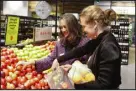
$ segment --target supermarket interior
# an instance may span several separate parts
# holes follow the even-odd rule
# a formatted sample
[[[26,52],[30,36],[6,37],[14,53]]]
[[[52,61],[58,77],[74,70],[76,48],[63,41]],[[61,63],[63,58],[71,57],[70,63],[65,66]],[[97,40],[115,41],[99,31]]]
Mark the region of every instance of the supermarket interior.
[[[78,75],[75,76],[74,71],[74,66],[77,66],[77,68],[82,65],[82,67],[88,71],[89,68],[85,67],[86,63],[79,63],[75,61],[74,63],[67,62],[63,64],[69,64],[73,67],[68,71],[68,75],[61,75],[65,72],[61,67],[57,71],[53,72],[50,60],[54,61],[58,56],[64,55],[65,54],[60,52],[67,49],[60,48],[59,51],[60,44],[57,45],[58,41],[64,41],[60,36],[62,32],[63,28],[67,29],[66,27],[71,25],[71,27],[79,27],[71,24],[77,23],[73,20],[68,20],[68,25],[65,25],[66,22],[62,22],[65,24],[62,26],[59,25],[62,24],[61,20],[66,20],[62,18],[66,18],[69,19],[73,16],[62,16],[65,14],[74,15],[78,23],[81,23],[81,20],[85,12],[81,11],[86,7],[92,5],[96,5],[100,7],[104,11],[108,9],[113,9],[116,13],[116,19],[111,22],[109,26],[109,30],[114,36],[121,50],[121,72],[120,70],[121,78],[121,83],[118,88],[121,89],[136,89],[135,81],[136,83],[135,74],[135,46],[136,42],[135,33],[135,0],[122,1],[118,1],[110,0],[109,1],[103,0],[54,0],[34,1],[28,0],[30,1],[0,1],[0,30],[1,36],[0,34],[1,58],[1,89],[76,89],[73,84],[84,84],[90,81],[94,81],[94,84],[100,84],[102,83],[104,84],[98,86],[104,86],[98,89],[114,89],[113,83],[119,82],[111,80],[111,83],[106,82],[106,79],[99,78],[99,75],[106,78],[107,75],[97,73],[98,77],[89,70],[90,74],[88,73],[78,71]],[[91,82],[90,87],[84,86],[83,89],[95,89],[95,85],[93,86]],[[111,73],[112,77],[107,78],[108,80],[114,79],[116,72],[115,73]],[[27,66],[20,65],[16,66],[19,62]],[[76,37],[76,35],[68,38]],[[79,32],[74,33],[73,29],[73,35]],[[91,57],[85,60],[90,60]],[[97,58],[101,56],[96,55]],[[115,69],[119,71],[118,67]],[[60,53],[62,54],[57,54],[57,52]],[[67,34],[63,36],[68,36]],[[100,70],[105,70],[104,68]]]

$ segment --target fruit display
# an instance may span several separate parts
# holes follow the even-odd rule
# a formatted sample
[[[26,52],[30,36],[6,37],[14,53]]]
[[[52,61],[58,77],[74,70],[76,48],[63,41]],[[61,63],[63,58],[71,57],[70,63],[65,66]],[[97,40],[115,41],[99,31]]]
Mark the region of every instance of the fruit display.
[[[68,75],[72,80],[75,84],[79,84],[92,81],[95,81],[95,76],[94,75],[88,67],[87,69],[87,66],[82,64],[80,61],[75,61],[72,65],[72,67],[69,72]]]
[[[31,39],[27,38],[29,39],[23,40],[20,42],[20,44],[24,44],[25,45],[33,42],[33,39]]]
[[[23,60],[28,61],[34,61],[47,57],[49,55],[51,55],[49,54],[53,51],[55,44],[54,42],[48,42],[44,45],[38,46],[33,46],[32,44],[26,45],[25,46],[23,49],[13,48],[9,48],[12,50],[14,50],[15,54],[19,57],[17,58],[21,60],[25,61]]]
[[[50,53],[53,49],[55,44],[51,42],[47,42],[48,44],[43,45],[45,46],[40,46],[26,45],[23,49],[13,48],[2,48],[1,51],[1,89],[49,89],[49,86],[46,80],[46,74],[41,73],[37,73],[34,65],[26,65],[28,66],[24,68],[24,66],[20,65],[16,66],[16,64],[20,61],[25,60],[30,61],[31,57],[33,60],[34,58],[37,59],[44,57],[45,57],[50,54]]]

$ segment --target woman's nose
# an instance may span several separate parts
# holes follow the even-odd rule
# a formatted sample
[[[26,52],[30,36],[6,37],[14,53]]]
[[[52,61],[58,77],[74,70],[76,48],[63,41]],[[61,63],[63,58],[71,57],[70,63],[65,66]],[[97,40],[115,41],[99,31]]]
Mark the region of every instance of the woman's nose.
[[[63,33],[64,32],[67,30],[64,28],[61,29]]]

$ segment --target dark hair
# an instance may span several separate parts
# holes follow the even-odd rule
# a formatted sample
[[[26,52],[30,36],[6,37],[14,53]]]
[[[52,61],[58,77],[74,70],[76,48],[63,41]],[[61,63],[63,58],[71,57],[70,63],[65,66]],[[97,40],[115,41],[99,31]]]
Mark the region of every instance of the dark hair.
[[[60,30],[60,36],[61,40],[60,38],[61,44],[62,44],[66,46],[76,46],[79,42],[82,36],[82,32],[80,24],[79,25],[78,21],[74,15],[70,14],[65,14],[61,16],[60,19],[61,20],[65,20],[65,21],[67,25],[67,29],[69,30],[66,30],[70,33],[69,34],[66,38],[64,37],[62,32]]]

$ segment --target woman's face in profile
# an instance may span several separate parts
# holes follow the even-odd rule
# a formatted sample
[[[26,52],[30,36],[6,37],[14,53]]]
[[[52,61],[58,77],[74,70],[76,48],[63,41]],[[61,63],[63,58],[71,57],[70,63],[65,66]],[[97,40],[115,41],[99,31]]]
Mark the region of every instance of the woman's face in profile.
[[[96,38],[97,32],[95,30],[96,26],[97,28],[96,23],[92,22],[91,22],[87,24],[85,18],[83,17],[80,18],[80,23],[84,32],[87,34],[87,37],[92,39]]]
[[[62,33],[63,33],[64,37],[67,37],[68,35],[68,28],[65,20],[63,19],[61,20],[60,21],[59,28]]]

